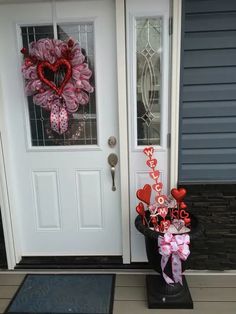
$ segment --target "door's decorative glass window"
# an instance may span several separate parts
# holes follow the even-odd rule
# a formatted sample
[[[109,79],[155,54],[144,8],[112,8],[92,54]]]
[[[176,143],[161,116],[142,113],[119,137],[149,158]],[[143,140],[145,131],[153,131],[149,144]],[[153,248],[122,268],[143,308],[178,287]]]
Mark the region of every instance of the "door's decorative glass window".
[[[32,97],[28,97],[28,105],[30,118],[31,134],[32,146],[46,146],[69,145],[82,145],[95,144],[97,143],[96,128],[96,109],[95,98],[94,95],[87,106],[80,105],[78,110],[77,110],[70,115],[68,130],[62,134],[58,134],[56,128],[53,127],[52,120],[52,115],[54,118],[54,111],[50,115],[50,111],[46,111],[39,106],[33,103]],[[85,55],[85,62],[89,63],[91,57],[93,60],[93,23],[84,23],[82,24],[58,26],[59,39],[65,41],[72,37],[79,40],[80,34],[83,39],[83,46],[80,44],[82,52],[81,56]],[[48,42],[53,38],[53,30],[52,26],[39,26],[37,27],[22,27],[23,46],[27,48],[32,41],[36,42],[40,39],[49,37]],[[45,71],[43,75],[53,75],[54,82],[64,69],[59,68],[59,71],[55,73],[47,73]],[[92,37],[91,36],[86,36],[88,32],[92,33]],[[94,87],[94,77],[91,83]],[[90,44],[87,43],[89,37],[90,37]],[[54,85],[54,90],[59,88]],[[58,119],[62,118],[60,113]],[[87,54],[90,49],[90,56]],[[71,101],[67,98],[71,106]],[[44,71],[48,70],[46,67]],[[65,71],[65,78],[67,74]]]
[[[161,99],[162,75],[161,71],[162,65],[161,59],[162,53],[162,17],[143,17],[141,18],[136,18],[136,46],[137,76],[137,145],[160,145],[160,127]]]

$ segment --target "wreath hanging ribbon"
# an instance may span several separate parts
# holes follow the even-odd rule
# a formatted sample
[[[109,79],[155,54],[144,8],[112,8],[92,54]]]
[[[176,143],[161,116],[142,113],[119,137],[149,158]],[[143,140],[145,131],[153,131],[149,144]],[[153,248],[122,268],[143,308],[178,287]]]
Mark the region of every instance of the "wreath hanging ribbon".
[[[25,47],[21,51],[25,57],[22,67],[22,71],[25,82],[25,91],[27,96],[33,96],[33,100],[34,104],[38,105],[50,112],[50,121],[52,129],[60,135],[67,131],[69,115],[77,111],[80,105],[86,105],[89,101],[89,96],[94,90],[89,81],[92,73],[85,61],[85,57],[82,52],[79,43],[71,39],[66,42],[60,40],[44,38],[34,42],[30,43],[28,51]],[[50,72],[53,76],[57,75],[57,85],[54,80],[49,78],[46,72]]]

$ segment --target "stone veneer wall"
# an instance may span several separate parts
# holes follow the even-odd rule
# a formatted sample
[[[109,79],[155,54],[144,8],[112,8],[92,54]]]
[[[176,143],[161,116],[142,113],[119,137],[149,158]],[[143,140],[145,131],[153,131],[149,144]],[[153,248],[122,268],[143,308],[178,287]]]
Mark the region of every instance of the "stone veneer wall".
[[[188,206],[191,213],[198,217],[199,221],[204,225],[205,231],[205,235],[200,239],[194,243],[189,260],[188,268],[193,269],[206,270],[236,270],[236,184],[207,184],[187,185],[188,184],[179,186],[186,188],[188,192],[188,194],[185,201]]]

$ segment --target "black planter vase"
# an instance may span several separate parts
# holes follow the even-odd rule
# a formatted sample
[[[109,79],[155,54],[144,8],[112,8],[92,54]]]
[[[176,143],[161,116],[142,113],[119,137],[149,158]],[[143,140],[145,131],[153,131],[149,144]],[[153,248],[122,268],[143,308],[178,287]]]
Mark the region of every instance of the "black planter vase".
[[[145,237],[146,251],[148,260],[153,269],[158,272],[161,276],[155,275],[147,275],[146,278],[147,293],[148,305],[149,308],[170,309],[193,309],[193,303],[186,280],[184,276],[182,277],[183,281],[183,286],[179,283],[175,283],[170,285],[166,283],[163,277],[161,267],[161,260],[162,256],[158,250],[158,240],[159,236],[163,236],[163,233],[156,232],[143,225],[142,221],[142,217],[138,215],[135,220],[135,226]],[[191,253],[191,244],[199,238],[203,233],[203,227],[198,221],[195,216],[191,215],[191,231],[188,233],[190,237],[190,255]],[[171,259],[169,259],[167,264],[165,268],[165,273],[170,277],[172,277],[172,272]],[[187,261],[182,261],[182,272],[186,269],[187,265]]]

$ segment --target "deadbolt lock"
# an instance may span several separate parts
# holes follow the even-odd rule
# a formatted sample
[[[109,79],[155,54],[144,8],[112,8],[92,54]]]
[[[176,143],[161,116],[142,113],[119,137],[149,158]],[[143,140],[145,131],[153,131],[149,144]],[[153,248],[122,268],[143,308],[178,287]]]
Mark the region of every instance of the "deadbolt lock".
[[[108,139],[108,144],[110,148],[116,147],[115,146],[117,142],[116,137],[114,136],[110,136]]]

